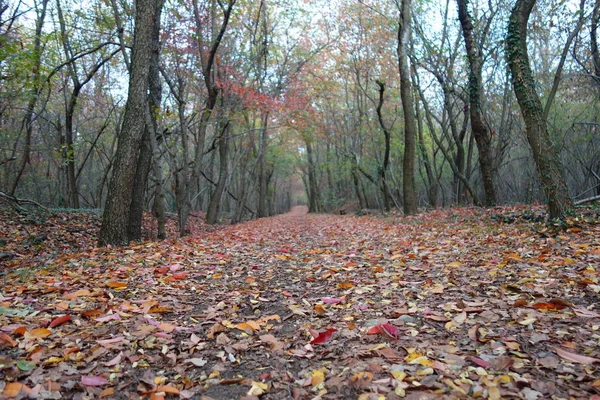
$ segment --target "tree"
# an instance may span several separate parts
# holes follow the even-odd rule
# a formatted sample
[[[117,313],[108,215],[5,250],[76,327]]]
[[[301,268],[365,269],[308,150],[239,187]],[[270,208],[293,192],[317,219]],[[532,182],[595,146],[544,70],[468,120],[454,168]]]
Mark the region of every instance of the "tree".
[[[42,71],[42,53],[44,49],[42,41],[42,32],[49,0],[42,0],[40,4],[36,3],[35,8],[37,17],[36,23],[32,57],[32,78],[31,88],[24,118],[23,117],[22,127],[25,131],[24,151],[17,170],[17,174],[9,190],[9,195],[14,195],[20,180],[30,159],[33,125],[35,118],[35,110],[43,85],[41,77]]]
[[[491,132],[487,124],[484,120],[483,109],[483,90],[482,79],[483,57],[483,48],[491,22],[495,13],[487,20],[480,37],[480,44],[476,43],[474,28],[468,8],[468,0],[457,0],[459,20],[461,24],[469,66],[469,82],[468,87],[471,130],[478,147],[480,169],[485,193],[485,206],[492,206],[496,204],[496,197],[493,180],[493,168],[492,137]]]
[[[137,0],[136,5],[134,35],[134,41],[131,59],[131,70],[129,80],[129,89],[123,122],[119,134],[117,150],[113,167],[113,175],[110,182],[99,237],[99,246],[114,245],[126,245],[130,239],[128,232],[128,223],[130,216],[130,208],[132,200],[139,152],[142,140],[146,127],[146,117],[148,97],[150,65],[153,43],[155,24],[159,24],[159,12],[162,5],[162,0]]]
[[[417,208],[418,204],[414,176],[415,172],[414,169],[416,153],[416,121],[413,100],[409,59],[408,55],[411,29],[411,0],[401,0],[396,2],[399,12],[397,39],[398,39],[397,53],[399,65],[400,83],[400,91],[404,116],[405,128],[405,134],[404,132],[405,143],[403,163],[403,191],[404,201],[403,205],[404,213],[408,215],[417,213]]]
[[[527,24],[536,0],[517,0],[510,15],[505,44],[505,51],[512,78],[513,89],[516,95],[526,127],[526,134],[537,168],[539,177],[548,201],[548,210],[551,218],[561,218],[572,209],[572,203],[564,177],[558,155],[549,135],[542,105],[536,90],[535,81],[530,65],[527,46]]]

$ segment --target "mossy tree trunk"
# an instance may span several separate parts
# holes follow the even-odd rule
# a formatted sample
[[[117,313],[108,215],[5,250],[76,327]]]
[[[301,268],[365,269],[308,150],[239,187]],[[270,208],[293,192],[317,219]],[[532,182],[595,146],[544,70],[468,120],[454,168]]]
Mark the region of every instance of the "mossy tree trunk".
[[[532,151],[542,186],[547,197],[549,215],[553,218],[562,218],[572,207],[572,201],[569,194],[558,155],[549,135],[542,105],[535,88],[535,82],[529,61],[527,50],[527,29],[528,19],[537,0],[517,0],[510,17],[505,45],[506,56],[510,69],[513,87],[526,125],[526,135]]]

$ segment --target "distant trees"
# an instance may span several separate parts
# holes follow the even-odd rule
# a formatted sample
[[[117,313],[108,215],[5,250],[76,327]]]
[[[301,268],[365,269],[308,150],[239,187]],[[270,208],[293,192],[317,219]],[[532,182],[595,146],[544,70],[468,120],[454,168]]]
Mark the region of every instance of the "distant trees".
[[[282,212],[298,201],[308,204],[312,212],[365,208],[402,209],[407,215],[429,207],[469,204],[486,206],[519,202],[547,201],[551,216],[561,216],[571,207],[570,198],[581,199],[600,193],[600,141],[598,137],[598,24],[600,13],[599,1],[534,3],[530,0],[487,2],[452,0],[416,3],[406,0],[339,2],[316,0],[309,5],[285,0],[193,0],[188,8],[177,2],[112,1],[37,0],[0,4],[0,191],[59,207],[105,208],[100,244],[122,244],[142,237],[142,213],[149,210],[158,220],[153,227],[158,237],[164,237],[167,212],[176,212],[180,235],[186,235],[189,218],[205,218],[210,224],[225,220],[236,222]],[[163,26],[150,31],[151,13],[160,11]]]

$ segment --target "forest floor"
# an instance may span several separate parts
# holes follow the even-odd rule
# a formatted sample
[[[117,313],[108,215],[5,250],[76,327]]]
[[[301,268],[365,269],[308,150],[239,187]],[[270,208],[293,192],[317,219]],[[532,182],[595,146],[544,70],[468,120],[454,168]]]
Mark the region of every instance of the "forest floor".
[[[146,241],[121,248],[95,248],[99,217],[92,213],[60,213],[44,219],[16,215],[8,209],[0,210],[0,397],[55,399],[64,398],[322,399],[463,399],[467,398],[600,399],[600,227],[596,217],[573,217],[560,232],[535,219],[544,213],[540,207],[467,208],[438,210],[407,218],[394,216],[312,215],[298,208],[289,214],[235,225],[208,227],[195,218],[189,237]],[[152,231],[149,220],[144,231]]]

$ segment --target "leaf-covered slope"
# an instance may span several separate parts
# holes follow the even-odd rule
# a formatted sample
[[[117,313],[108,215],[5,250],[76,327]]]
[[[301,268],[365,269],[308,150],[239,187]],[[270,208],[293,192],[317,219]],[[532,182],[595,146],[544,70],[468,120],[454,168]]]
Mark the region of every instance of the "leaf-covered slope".
[[[472,209],[443,210],[403,219],[344,216],[291,214],[195,234],[183,240],[141,243],[125,248],[98,249],[84,246],[78,251],[44,258],[22,270],[14,259],[6,263],[0,294],[0,391],[6,397],[73,398],[156,398],[167,397],[228,399],[241,398],[465,398],[588,398],[599,393],[598,366],[600,362],[597,265],[600,255],[597,226],[587,224],[548,238],[535,230],[542,227],[523,221],[502,225],[483,211]]]

